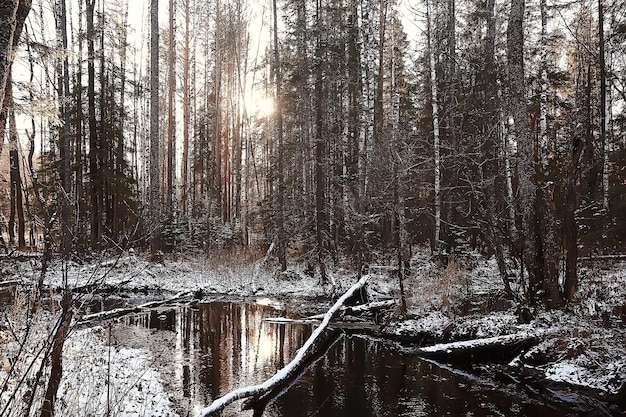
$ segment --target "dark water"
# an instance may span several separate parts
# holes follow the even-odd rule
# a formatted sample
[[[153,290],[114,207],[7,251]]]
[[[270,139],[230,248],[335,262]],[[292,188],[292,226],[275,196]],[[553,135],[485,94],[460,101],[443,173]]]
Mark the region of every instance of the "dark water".
[[[338,335],[320,358],[277,398],[268,404],[263,415],[268,417],[303,416],[345,417],[352,416],[529,416],[535,417],[589,415],[588,413],[542,402],[540,398],[529,396],[520,389],[468,374],[400,352],[387,343],[363,336]],[[288,363],[313,330],[309,325],[294,323],[279,323],[263,320],[274,317],[298,317],[291,309],[260,303],[213,302],[192,307],[163,309],[127,318],[127,324],[176,334],[171,354],[174,371],[171,376],[170,389],[177,393],[179,406],[193,416],[204,406],[233,389],[262,382]],[[240,411],[241,400],[223,412],[223,417],[253,415]]]

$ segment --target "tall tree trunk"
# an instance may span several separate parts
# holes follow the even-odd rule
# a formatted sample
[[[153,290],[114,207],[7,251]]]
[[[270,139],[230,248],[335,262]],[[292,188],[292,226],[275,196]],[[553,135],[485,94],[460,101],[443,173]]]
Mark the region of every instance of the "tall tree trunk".
[[[439,252],[440,248],[441,210],[441,197],[440,193],[441,169],[440,139],[437,77],[434,44],[433,11],[432,0],[426,0],[427,4],[427,30],[430,72],[431,101],[433,126],[434,168],[434,232],[432,248],[435,253]]]
[[[327,281],[327,274],[325,264],[328,230],[328,221],[326,209],[326,197],[325,193],[326,173],[325,159],[326,153],[325,139],[323,135],[323,88],[324,82],[322,60],[323,62],[323,53],[322,38],[323,34],[322,17],[322,0],[316,0],[316,26],[315,79],[315,128],[316,132],[315,141],[315,182],[316,186],[315,197],[316,227],[316,239],[318,262],[320,270],[321,283],[325,284]]]
[[[7,85],[11,82],[11,69],[14,56],[13,52],[16,48],[18,44],[24,22],[30,10],[31,5],[31,1],[19,1],[5,1],[0,3],[0,157],[2,153],[8,115],[8,107],[5,101],[5,93]]]
[[[539,155],[542,163],[536,165],[539,179],[538,196],[540,206],[539,215],[540,232],[539,236],[541,240],[543,257],[543,302],[548,309],[562,306],[563,300],[559,285],[558,255],[559,251],[556,239],[556,220],[554,196],[554,186],[548,177],[549,171],[547,122],[547,90],[548,86],[547,67],[547,0],[541,0],[540,4],[541,14],[541,40],[540,45],[541,77],[540,110]]]
[[[100,211],[99,192],[102,186],[102,180],[100,175],[98,157],[99,151],[98,149],[99,145],[96,115],[95,92],[95,50],[94,46],[95,40],[94,18],[95,0],[85,0],[86,10],[88,59],[87,65],[88,81],[87,97],[88,101],[89,149],[88,157],[89,159],[90,197],[91,213],[90,223],[91,229],[91,246],[94,250],[100,248],[101,235],[102,229],[102,219]]]
[[[576,107],[578,111],[575,118],[574,136],[572,140],[572,155],[567,168],[565,210],[563,224],[565,263],[564,296],[570,302],[574,300],[578,287],[577,263],[578,257],[578,225],[576,221],[575,214],[578,204],[577,184],[579,175],[579,164],[586,147],[591,141],[592,130],[591,121],[591,102],[592,88],[591,83],[592,77],[591,64],[587,64],[586,69],[584,62],[578,62],[578,90],[576,94]]]
[[[74,92],[76,111],[76,129],[74,138],[75,144],[75,156],[74,173],[75,171],[74,185],[76,202],[75,219],[75,226],[74,233],[79,239],[83,239],[83,214],[87,209],[84,198],[83,179],[83,149],[84,145],[82,92],[83,86],[82,82],[83,42],[82,35],[78,40],[77,71],[75,77],[75,88]],[[79,22],[78,33],[83,33],[82,20],[83,12],[82,1],[78,1],[79,13]]]
[[[479,204],[484,207],[485,219],[488,225],[483,232],[495,252],[495,256],[506,292],[512,293],[508,279],[508,270],[505,260],[504,245],[498,213],[498,183],[501,176],[498,142],[497,138],[498,132],[497,128],[499,115],[498,110],[497,70],[495,60],[495,41],[496,37],[495,0],[487,0],[485,12],[487,28],[484,49],[485,65],[479,76],[484,89],[483,100],[484,114],[482,127],[483,141],[481,145],[482,157],[480,168],[481,174],[480,191],[484,194],[481,201],[479,196]]]
[[[72,244],[71,207],[70,199],[72,194],[71,173],[70,130],[71,119],[69,109],[70,94],[69,89],[69,76],[67,22],[67,17],[65,0],[57,0],[56,9],[56,28],[58,41],[57,76],[57,85],[59,105],[59,110],[63,122],[59,128],[60,174],[62,190],[58,194],[60,198],[61,224],[61,251],[64,258],[69,256]]]
[[[609,202],[609,137],[608,139],[609,127],[610,101],[608,100],[607,85],[606,44],[604,30],[604,0],[598,0],[598,16],[599,56],[600,78],[600,112],[601,118],[600,123],[600,127],[602,146],[602,206],[608,220]]]
[[[10,243],[14,245],[14,231],[15,217],[17,214],[17,245],[18,249],[22,249],[26,246],[25,239],[25,225],[21,175],[17,129],[13,96],[12,91],[12,77],[9,75],[6,91],[6,100],[9,111],[9,149],[10,171],[10,182],[11,202],[9,226],[10,238]]]
[[[525,6],[524,0],[512,0],[507,29],[507,54],[509,73],[510,105],[511,113],[514,123],[513,129],[518,146],[518,162],[517,169],[519,204],[522,221],[522,227],[519,238],[523,261],[527,269],[529,278],[528,287],[528,295],[531,303],[535,304],[542,284],[541,268],[537,258],[541,255],[541,244],[537,244],[538,227],[536,219],[537,202],[534,175],[534,149],[526,101],[524,65],[524,33],[523,26]]]
[[[175,33],[175,5],[174,0],[169,0],[169,4],[168,59],[168,104],[167,113],[168,117],[167,144],[167,166],[166,173],[167,177],[165,205],[168,215],[172,215],[173,211],[175,160],[175,115],[174,111],[175,103],[175,41],[174,37]]]
[[[151,252],[152,260],[158,260],[158,253],[161,249],[160,240],[160,216],[161,212],[160,201],[161,201],[160,190],[159,127],[159,38],[158,11],[158,0],[151,0],[150,7],[151,32],[150,53],[150,199],[150,203]]]
[[[223,188],[222,175],[222,132],[221,115],[222,111],[221,107],[222,69],[222,63],[223,59],[222,55],[221,12],[220,0],[216,0],[215,7],[216,7],[215,28],[215,68],[214,101],[215,107],[214,126],[215,154],[214,175],[214,198],[215,204],[218,209],[217,216],[222,219],[222,192]],[[211,215],[211,210],[208,211]]]
[[[11,71],[11,65],[13,61],[14,40],[17,36],[15,34],[17,26],[17,15],[18,7],[22,2],[15,0],[5,0],[0,3],[0,109],[4,109],[5,90]]]
[[[276,95],[276,130],[278,154],[277,164],[278,174],[277,213],[278,243],[278,256],[282,271],[287,270],[286,249],[286,237],[284,223],[284,185],[283,162],[283,111],[281,87],[282,83],[280,54],[278,38],[278,31],[277,8],[276,0],[273,0],[274,35],[274,55],[275,63],[274,68]]]
[[[182,183],[181,210],[184,216],[188,216],[189,192],[188,188],[189,166],[189,134],[190,112],[190,95],[191,93],[189,84],[190,80],[190,30],[189,26],[190,20],[190,0],[185,0],[185,35],[183,55],[183,91],[182,95],[183,103],[183,147],[181,179]]]
[[[23,202],[19,159],[17,130],[15,116],[12,83],[12,71],[13,53],[17,48],[24,24],[31,7],[31,1],[23,0],[15,4],[16,9],[6,10],[12,14],[6,16],[9,20],[3,20],[5,16],[0,17],[0,156],[5,135],[7,120],[9,120],[9,131],[10,189],[10,212],[9,237],[11,244],[14,244],[15,235],[15,216],[18,215],[18,247],[22,248],[25,246],[24,237],[25,229],[22,202]],[[5,67],[3,63],[5,53],[3,44],[5,40],[9,41],[6,52],[8,65]],[[0,8],[0,12],[4,12],[1,8],[10,5],[4,3]]]

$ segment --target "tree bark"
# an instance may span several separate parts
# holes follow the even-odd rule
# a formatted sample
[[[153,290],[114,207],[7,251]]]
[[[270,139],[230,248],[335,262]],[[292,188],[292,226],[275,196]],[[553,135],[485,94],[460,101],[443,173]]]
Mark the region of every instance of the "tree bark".
[[[160,192],[159,127],[159,38],[158,11],[158,0],[151,0],[150,7],[151,31],[150,54],[150,203],[150,245],[152,261],[158,259],[158,253],[161,249],[160,240],[160,229],[161,199]]]
[[[541,18],[541,29],[540,52],[541,74],[540,111],[539,154],[541,163],[536,165],[538,173],[539,184],[538,193],[540,208],[539,216],[540,228],[540,237],[542,246],[544,275],[542,284],[544,305],[549,309],[558,307],[563,304],[563,300],[559,285],[558,254],[559,253],[556,234],[556,211],[554,199],[554,185],[548,177],[549,173],[547,115],[547,93],[548,87],[547,64],[547,0],[541,0],[540,4]]]
[[[274,49],[274,57],[275,63],[274,67],[276,98],[276,128],[278,160],[277,159],[278,181],[277,206],[278,249],[278,256],[281,267],[281,271],[287,271],[286,248],[287,245],[284,222],[284,191],[283,142],[283,111],[281,86],[282,84],[280,52],[278,38],[278,32],[277,7],[276,0],[272,0],[273,8],[274,29],[273,33]]]
[[[175,140],[175,114],[174,110],[175,104],[175,27],[175,4],[174,0],[169,0],[169,15],[168,48],[168,100],[167,115],[168,119],[167,130],[167,157],[166,180],[166,194],[165,199],[166,213],[171,216],[174,209],[173,204],[174,196],[175,150],[176,149]]]
[[[540,264],[537,259],[540,255],[541,245],[537,240],[538,227],[536,219],[537,201],[534,174],[534,147],[528,115],[525,88],[524,59],[524,31],[523,26],[525,7],[524,0],[512,0],[507,29],[507,54],[509,73],[510,105],[511,114],[514,122],[513,130],[518,146],[518,152],[517,171],[519,203],[522,227],[519,235],[522,258],[527,270],[529,278],[528,287],[528,296],[531,303],[536,303],[542,281]]]
[[[441,197],[440,193],[441,169],[440,138],[437,78],[434,44],[433,11],[432,0],[427,0],[427,29],[429,58],[430,74],[431,100],[432,113],[433,133],[434,165],[434,232],[432,248],[435,253],[439,252],[440,248],[441,210]]]
[[[88,106],[89,150],[88,156],[89,162],[89,169],[90,191],[89,195],[91,204],[90,229],[91,246],[94,250],[100,248],[100,243],[102,224],[99,199],[99,191],[101,188],[101,178],[99,170],[98,155],[99,142],[98,137],[96,115],[95,92],[95,52],[94,44],[95,40],[94,19],[95,0],[85,0],[86,9],[87,41],[88,58],[87,62],[88,82],[87,92]]]
[[[323,79],[323,67],[322,63],[323,59],[322,35],[322,0],[316,0],[316,19],[317,25],[315,61],[315,128],[316,132],[315,141],[315,182],[316,186],[315,199],[316,227],[316,238],[318,262],[320,270],[321,282],[326,284],[327,276],[325,265],[325,259],[327,250],[328,226],[328,218],[326,210],[326,197],[325,193],[326,185],[325,161],[326,151],[325,140],[323,136],[323,99],[324,95],[323,88],[324,84]]]
[[[609,117],[611,104],[608,99],[607,88],[607,79],[606,44],[604,30],[604,0],[598,0],[598,29],[600,80],[600,131],[602,147],[602,207],[608,220],[609,202],[609,125],[610,119]]]
[[[0,109],[4,109],[5,90],[9,77],[13,60],[14,40],[17,27],[17,13],[18,7],[21,2],[17,0],[5,0],[0,3]]]
[[[56,65],[57,75],[57,90],[59,105],[59,110],[63,123],[58,127],[60,164],[59,171],[61,182],[61,189],[58,194],[61,214],[60,220],[61,232],[61,252],[64,258],[68,257],[72,247],[71,202],[72,189],[71,182],[70,126],[71,122],[69,107],[70,96],[69,89],[69,75],[67,21],[65,0],[57,0],[55,17],[57,37],[57,61]]]
[[[23,199],[21,175],[18,140],[15,111],[12,90],[12,77],[10,74],[7,84],[5,98],[9,113],[9,149],[10,171],[10,202],[11,206],[10,211],[9,228],[10,244],[14,245],[14,232],[15,216],[17,216],[17,245],[18,249],[24,249],[26,245],[25,240],[25,224],[23,204]]]
[[[183,116],[183,144],[182,167],[181,177],[182,183],[181,210],[184,216],[188,216],[189,192],[189,135],[190,113],[190,47],[190,29],[189,25],[191,17],[190,14],[190,0],[185,0],[185,36],[183,56],[183,92],[182,96]]]

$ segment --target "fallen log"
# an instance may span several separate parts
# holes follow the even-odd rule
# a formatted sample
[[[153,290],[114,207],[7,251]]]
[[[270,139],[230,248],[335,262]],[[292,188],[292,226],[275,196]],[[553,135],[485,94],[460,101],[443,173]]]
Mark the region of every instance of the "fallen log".
[[[153,308],[166,304],[177,302],[190,299],[192,295],[190,292],[181,292],[172,297],[172,298],[148,302],[140,305],[126,308],[121,308],[109,310],[91,314],[85,315],[78,321],[78,325],[87,324],[97,320],[106,320],[111,319]]]
[[[532,346],[537,344],[540,340],[539,335],[526,332],[500,336],[456,342],[435,344],[435,345],[417,349],[417,354],[424,357],[440,360],[458,362],[462,361],[481,362],[483,361],[508,360],[518,354],[520,350],[527,349]]]
[[[213,403],[199,412],[198,417],[206,417],[218,413],[228,405],[238,400],[250,397],[262,397],[277,386],[282,384],[298,371],[306,362],[307,357],[310,356],[310,349],[315,345],[330,322],[339,311],[347,299],[362,288],[366,284],[368,277],[364,276],[356,283],[345,293],[344,293],[326,313],[323,320],[304,344],[298,351],[294,359],[270,378],[260,384],[250,386],[234,390],[213,401]]]

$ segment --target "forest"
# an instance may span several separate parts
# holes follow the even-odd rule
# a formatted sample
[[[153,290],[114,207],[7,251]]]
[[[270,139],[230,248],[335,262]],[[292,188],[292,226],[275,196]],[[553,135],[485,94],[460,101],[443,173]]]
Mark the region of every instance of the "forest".
[[[295,265],[322,287],[335,286],[335,271],[346,266],[360,277],[379,264],[389,265],[393,281],[399,284],[400,315],[404,317],[416,272],[413,261],[425,254],[441,268],[476,254],[495,263],[499,289],[523,311],[566,309],[580,301],[581,267],[585,262],[617,262],[626,255],[626,3],[622,0],[538,0],[211,0],[5,0],[0,3],[0,248],[4,259],[37,256],[41,263],[37,278],[38,297],[45,293],[44,282],[50,265],[62,265],[61,316],[49,340],[62,351],[64,335],[72,321],[72,290],[67,280],[68,267],[118,254],[139,253],[154,265],[192,252],[232,259],[263,258],[265,267],[286,277]]]
[[[326,280],[326,267],[346,255],[359,269],[380,252],[395,253],[400,275],[414,246],[428,246],[433,253],[446,255],[476,249],[496,257],[505,288],[511,275],[526,276],[526,298],[559,307],[577,291],[577,257],[619,254],[623,251],[624,61],[625,29],[620,2],[529,3],[520,2],[436,1],[405,5],[386,0],[281,1],[260,5],[242,0],[206,2],[171,0],[160,9],[121,1],[63,1],[8,2],[17,7],[14,37],[3,48],[6,75],[0,130],[3,141],[2,232],[7,250],[48,246],[63,257],[84,256],[95,251],[148,246],[152,253],[180,251],[189,246],[207,249],[247,246],[272,247],[282,270],[292,261],[306,261]],[[409,42],[405,25],[412,24],[416,42]]]

